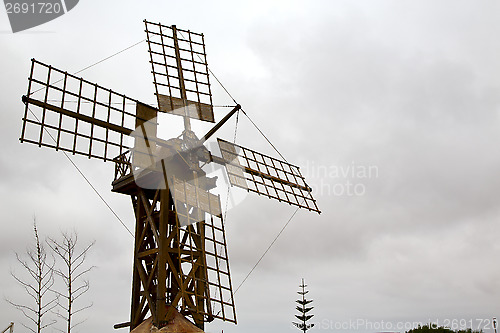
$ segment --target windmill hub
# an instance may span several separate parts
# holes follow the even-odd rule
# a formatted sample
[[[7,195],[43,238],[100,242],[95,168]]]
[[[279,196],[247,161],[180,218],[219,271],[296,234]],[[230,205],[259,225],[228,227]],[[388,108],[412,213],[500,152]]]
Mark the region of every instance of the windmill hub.
[[[182,150],[184,151],[190,149],[195,149],[201,147],[199,146],[203,146],[203,142],[200,141],[192,130],[184,130],[182,134],[184,140],[182,141],[185,145],[185,149]]]

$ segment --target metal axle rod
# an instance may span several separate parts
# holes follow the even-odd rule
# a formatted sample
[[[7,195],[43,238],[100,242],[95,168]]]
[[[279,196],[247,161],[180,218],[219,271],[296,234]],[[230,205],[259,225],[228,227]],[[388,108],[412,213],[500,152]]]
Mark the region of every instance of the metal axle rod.
[[[201,143],[203,143],[211,137],[221,126],[228,121],[233,114],[240,110],[241,110],[241,105],[237,104],[233,109],[233,110],[228,113],[224,118],[211,129],[200,139]]]

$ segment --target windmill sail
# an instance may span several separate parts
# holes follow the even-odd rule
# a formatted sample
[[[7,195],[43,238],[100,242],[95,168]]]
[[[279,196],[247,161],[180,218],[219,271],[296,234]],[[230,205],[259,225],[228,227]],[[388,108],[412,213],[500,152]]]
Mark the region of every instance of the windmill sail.
[[[298,167],[286,162],[271,157],[255,151],[229,142],[218,138],[218,143],[231,185],[239,187],[255,193],[269,197],[298,207],[303,208],[320,213],[315,200],[312,196],[312,190],[307,184]]]
[[[158,142],[157,137],[157,109],[151,107],[142,103],[138,103],[136,109],[136,122],[135,126],[136,130],[131,134],[135,137],[132,159],[133,171],[137,168],[145,169],[155,164],[157,160],[157,148],[156,143]]]
[[[181,227],[184,226],[199,222],[205,219],[205,213],[216,216],[221,216],[222,212],[220,199],[219,196],[213,194],[192,184],[173,177],[170,183],[173,183],[173,197]],[[198,212],[197,217],[190,213],[191,208],[196,208]]]
[[[103,160],[112,160],[117,156],[122,154],[131,148],[132,144],[126,137],[133,135],[133,129],[149,121],[151,113],[156,114],[156,109],[116,92],[98,85],[36,60],[32,59],[31,73],[29,78],[27,95],[23,96],[23,101],[26,105],[20,141],[34,144]]]
[[[206,57],[204,39],[204,35],[186,30],[178,29],[175,25],[169,26],[145,21],[147,39],[156,94],[160,111],[205,121],[214,122],[213,108],[209,77],[209,72]]]

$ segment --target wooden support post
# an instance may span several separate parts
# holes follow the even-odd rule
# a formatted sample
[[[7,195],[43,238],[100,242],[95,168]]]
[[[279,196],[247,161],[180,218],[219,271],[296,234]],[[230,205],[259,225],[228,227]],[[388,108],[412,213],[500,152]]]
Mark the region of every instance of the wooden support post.
[[[142,206],[137,203],[137,197],[133,196],[132,195],[131,199],[134,209],[136,217],[135,244],[134,251],[133,266],[132,295],[131,303],[130,326],[130,331],[141,323],[140,314],[142,309],[140,308],[141,294],[141,288],[140,277],[138,273],[137,269],[135,269],[135,263],[139,261],[138,254],[138,249],[141,242],[140,236],[144,228],[143,224],[140,220]]]
[[[166,189],[162,189],[160,195],[160,210],[159,227],[158,231],[159,233],[158,256],[157,287],[157,298],[156,302],[157,320],[158,320],[157,327],[162,327],[168,323],[169,318],[167,318],[167,256],[169,256],[168,245],[167,243],[168,237],[167,229],[169,225],[170,199],[170,194],[167,181],[165,180]]]

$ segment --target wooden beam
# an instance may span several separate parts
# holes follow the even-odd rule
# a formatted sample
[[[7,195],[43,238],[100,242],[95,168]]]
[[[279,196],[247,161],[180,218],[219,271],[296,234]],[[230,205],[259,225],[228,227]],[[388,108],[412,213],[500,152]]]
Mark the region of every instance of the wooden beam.
[[[30,104],[62,114],[98,126],[120,133],[130,136],[132,134],[133,130],[104,121],[88,116],[78,113],[59,107],[52,105],[48,103],[39,101],[26,96],[22,96],[22,101],[26,104]]]

